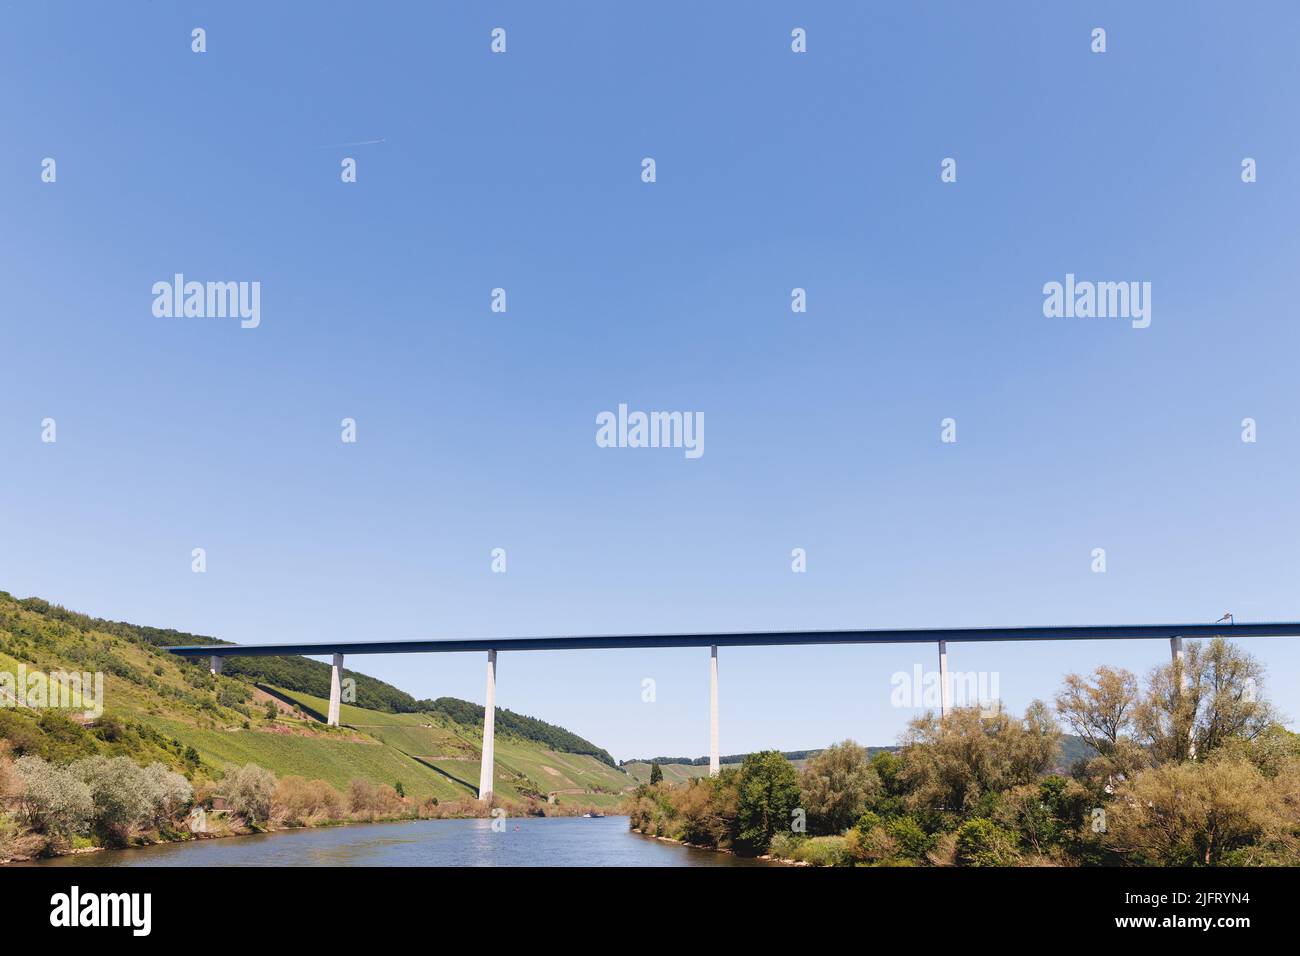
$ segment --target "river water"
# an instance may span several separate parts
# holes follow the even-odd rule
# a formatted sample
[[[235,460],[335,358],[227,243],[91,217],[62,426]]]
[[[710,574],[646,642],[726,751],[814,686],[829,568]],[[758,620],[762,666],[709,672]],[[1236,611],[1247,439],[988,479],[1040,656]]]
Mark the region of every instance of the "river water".
[[[656,866],[751,866],[768,864],[719,852],[681,847],[629,832],[627,817],[507,819],[505,832],[494,832],[488,819],[431,820],[307,829],[62,857],[34,864],[42,866],[237,866]]]

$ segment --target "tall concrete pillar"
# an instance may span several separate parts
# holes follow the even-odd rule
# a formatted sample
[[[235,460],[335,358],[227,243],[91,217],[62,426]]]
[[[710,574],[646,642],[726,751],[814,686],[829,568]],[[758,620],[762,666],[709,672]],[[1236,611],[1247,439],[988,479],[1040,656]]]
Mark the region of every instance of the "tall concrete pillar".
[[[490,802],[493,795],[495,695],[497,650],[488,650],[483,739],[479,791],[479,801]]]
[[[1182,640],[1180,636],[1170,638],[1171,655],[1172,661],[1175,668],[1178,681],[1179,679],[1180,690],[1185,690],[1187,686],[1187,677],[1184,665],[1184,654]]]
[[[941,716],[946,718],[951,708],[951,686],[948,675],[948,670],[946,641],[939,641],[939,669],[941,696]]]
[[[340,722],[342,669],[345,656],[336,652],[333,656],[331,671],[330,696],[327,719],[327,725],[332,726],[339,726]]]
[[[719,729],[718,680],[717,645],[711,646],[710,671],[710,776],[716,776],[720,773]]]
[[[224,659],[222,656],[212,655],[210,658],[210,673],[215,676],[221,674],[223,669],[223,663]]]
[[[1177,636],[1170,639],[1171,655],[1173,665],[1179,685],[1178,689],[1180,694],[1186,691],[1190,685],[1185,665],[1183,645],[1181,636]],[[1195,759],[1196,751],[1194,735],[1195,729],[1193,720],[1193,725],[1189,727],[1189,757]]]

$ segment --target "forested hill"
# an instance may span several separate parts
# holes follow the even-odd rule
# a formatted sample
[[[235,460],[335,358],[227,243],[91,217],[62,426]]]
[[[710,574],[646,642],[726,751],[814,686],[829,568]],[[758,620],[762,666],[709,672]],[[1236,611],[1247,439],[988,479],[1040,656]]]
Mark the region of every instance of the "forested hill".
[[[710,758],[706,755],[697,757],[670,757],[636,758],[619,761],[620,766],[631,764],[647,764],[658,763],[662,765],[691,766],[708,766]],[[796,764],[820,753],[821,749],[782,751],[782,756]],[[741,764],[748,754],[720,755],[719,762],[724,765]],[[901,748],[895,746],[873,747],[864,748],[870,758],[883,751],[895,752]]]
[[[591,756],[612,767],[617,765],[609,753],[564,728],[501,708],[497,708],[495,730],[541,743],[550,749],[562,752]],[[482,724],[485,707],[449,696],[430,701],[420,701],[419,711],[443,715],[462,725]]]
[[[1058,756],[1054,763],[1053,770],[1067,774],[1076,763],[1089,761],[1097,756],[1097,752],[1079,737],[1071,734],[1062,734]],[[630,768],[658,764],[662,767],[677,767],[681,768],[704,767],[709,764],[709,756],[689,757],[672,757],[661,756],[650,758],[639,758],[619,761],[619,767]],[[808,759],[820,753],[820,749],[782,752],[782,756],[799,766]],[[898,746],[871,746],[864,749],[869,760],[881,752],[897,752],[902,748]],[[741,764],[747,754],[735,754],[720,756],[720,764],[724,766]]]
[[[50,621],[86,632],[109,633],[132,642],[158,648],[181,645],[222,645],[233,643],[204,635],[101,619],[71,611],[38,598],[17,599],[0,590],[0,604],[13,603]],[[330,667],[325,663],[298,656],[282,657],[230,657],[224,663],[224,674],[236,677],[241,676],[257,683],[328,699],[330,688]],[[390,713],[430,713],[443,715],[463,725],[483,724],[483,706],[449,697],[421,701],[385,682],[346,668],[344,674],[356,680],[356,707]],[[566,729],[535,718],[497,708],[496,732],[517,736],[560,752],[592,756],[613,768],[615,761],[606,751]],[[93,646],[87,649],[87,659],[78,662],[93,669],[116,673],[111,659],[96,659]]]

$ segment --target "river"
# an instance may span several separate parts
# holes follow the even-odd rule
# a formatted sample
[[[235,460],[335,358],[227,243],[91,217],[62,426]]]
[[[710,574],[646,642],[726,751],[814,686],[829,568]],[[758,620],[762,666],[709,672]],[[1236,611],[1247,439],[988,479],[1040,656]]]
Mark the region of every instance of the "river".
[[[289,830],[265,834],[189,842],[55,858],[28,865],[85,867],[174,866],[359,866],[382,867],[413,866],[762,866],[766,863],[719,852],[682,847],[629,832],[627,817],[581,818],[528,818],[507,819],[504,832],[493,831],[488,819],[447,819]]]

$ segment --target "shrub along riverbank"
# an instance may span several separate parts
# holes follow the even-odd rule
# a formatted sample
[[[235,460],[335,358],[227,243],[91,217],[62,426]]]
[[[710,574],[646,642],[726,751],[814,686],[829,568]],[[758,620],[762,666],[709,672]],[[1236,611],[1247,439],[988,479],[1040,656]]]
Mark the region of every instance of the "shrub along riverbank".
[[[1067,677],[1052,709],[1037,701],[1019,719],[1000,711],[958,707],[943,719],[929,713],[911,722],[898,753],[879,753],[873,758],[850,740],[816,754],[800,772],[775,751],[752,754],[738,768],[676,786],[660,782],[640,786],[625,804],[633,830],[696,845],[827,866],[1152,865],[1300,865],[1300,736],[1285,730],[1262,693],[1264,670],[1253,658],[1223,639],[1187,646],[1184,665],[1155,668],[1141,687],[1133,673],[1110,667]],[[1050,773],[1060,748],[1059,721],[1085,740],[1094,755],[1061,774]]]

